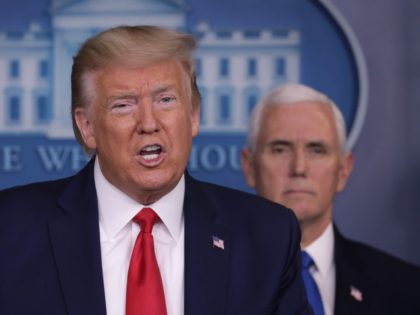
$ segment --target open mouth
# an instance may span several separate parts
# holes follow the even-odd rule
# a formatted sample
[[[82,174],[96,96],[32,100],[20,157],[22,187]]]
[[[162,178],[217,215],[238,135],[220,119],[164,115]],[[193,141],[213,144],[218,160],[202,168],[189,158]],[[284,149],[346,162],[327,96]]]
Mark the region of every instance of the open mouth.
[[[160,145],[154,144],[155,145],[150,145],[143,148],[140,152],[140,154],[145,160],[150,161],[158,158],[159,156],[162,152],[162,148]]]

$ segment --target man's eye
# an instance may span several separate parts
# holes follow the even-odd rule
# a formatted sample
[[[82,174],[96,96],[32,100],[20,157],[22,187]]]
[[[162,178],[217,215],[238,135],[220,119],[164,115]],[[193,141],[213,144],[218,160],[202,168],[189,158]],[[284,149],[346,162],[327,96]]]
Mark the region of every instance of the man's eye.
[[[161,99],[162,102],[167,103],[172,102],[170,101],[175,101],[175,97],[167,96],[163,97]]]
[[[165,109],[165,110],[173,108],[176,104],[177,103],[177,99],[175,96],[171,95],[163,95],[159,97],[156,99],[155,104],[158,108]]]
[[[111,112],[117,114],[123,114],[130,113],[133,111],[135,106],[133,104],[127,103],[116,103],[111,106]]]
[[[277,147],[272,147],[272,153],[279,154],[287,153],[289,151],[286,147],[280,146],[275,146]]]
[[[325,154],[327,152],[325,148],[323,147],[316,146],[311,148],[310,147],[310,152],[316,154]]]
[[[176,97],[172,96],[163,96],[158,99],[158,104],[159,104],[165,107],[171,106],[175,104],[176,102]]]

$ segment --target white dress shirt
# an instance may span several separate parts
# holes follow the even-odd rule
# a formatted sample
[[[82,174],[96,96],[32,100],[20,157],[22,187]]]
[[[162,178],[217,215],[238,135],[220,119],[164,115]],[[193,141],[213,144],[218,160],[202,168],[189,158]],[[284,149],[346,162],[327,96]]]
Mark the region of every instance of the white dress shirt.
[[[321,236],[307,247],[303,249],[311,256],[314,261],[315,265],[311,267],[309,271],[312,275],[319,289],[324,308],[325,315],[333,315],[334,313],[335,292],[336,280],[335,274],[336,274],[334,258],[334,235],[332,223],[331,222]]]
[[[100,240],[107,315],[125,315],[127,277],[132,250],[141,227],[131,220],[144,206],[132,199],[107,181],[100,169],[98,159],[95,160],[94,176],[99,208]],[[185,188],[185,180],[183,176],[175,188],[169,193],[153,204],[146,206],[153,209],[159,216],[162,222],[156,223],[152,231],[157,261],[159,266],[163,284],[168,315],[184,315],[184,228],[183,203]]]

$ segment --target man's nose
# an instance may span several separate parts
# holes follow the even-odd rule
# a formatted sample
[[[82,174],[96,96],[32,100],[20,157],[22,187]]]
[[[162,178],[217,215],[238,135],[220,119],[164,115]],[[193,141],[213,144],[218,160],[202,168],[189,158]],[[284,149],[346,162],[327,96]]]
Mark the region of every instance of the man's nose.
[[[306,176],[307,170],[307,161],[305,153],[303,150],[296,150],[292,156],[291,167],[291,175],[294,176]]]
[[[159,122],[156,115],[156,112],[151,101],[146,101],[148,102],[144,102],[139,106],[139,110],[136,114],[137,124],[137,129],[138,133],[144,133],[148,134],[156,132],[159,130]]]

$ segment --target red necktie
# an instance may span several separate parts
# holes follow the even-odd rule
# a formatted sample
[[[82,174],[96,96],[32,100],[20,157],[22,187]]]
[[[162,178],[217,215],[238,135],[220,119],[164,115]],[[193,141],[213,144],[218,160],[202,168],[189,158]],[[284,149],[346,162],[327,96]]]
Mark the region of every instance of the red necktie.
[[[167,315],[166,311],[165,300],[161,276],[155,254],[153,237],[151,233],[154,225],[159,219],[158,215],[150,208],[143,208],[132,220],[141,226],[141,230],[138,236],[132,254],[128,274],[126,300],[126,315]]]

